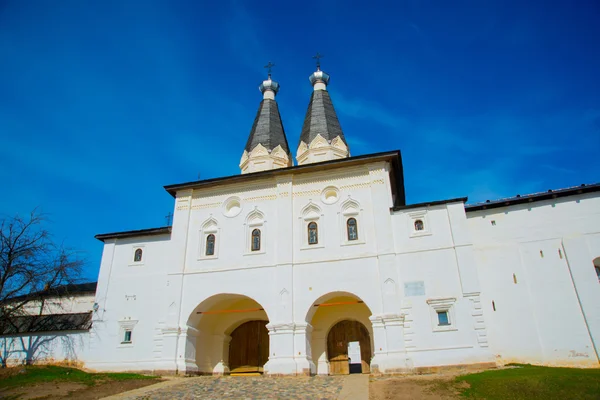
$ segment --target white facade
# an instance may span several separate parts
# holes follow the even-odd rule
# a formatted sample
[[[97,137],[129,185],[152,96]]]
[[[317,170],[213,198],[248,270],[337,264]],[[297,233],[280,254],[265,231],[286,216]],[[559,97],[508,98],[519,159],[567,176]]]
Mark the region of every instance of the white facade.
[[[529,362],[542,364],[597,367],[600,330],[600,285],[594,269],[594,259],[600,256],[600,199],[596,191],[529,203],[482,209],[464,205],[464,199],[409,206],[401,205],[403,185],[398,153],[394,152],[168,187],[175,198],[173,228],[99,236],[105,242],[96,295],[98,305],[84,362],[88,368],[99,370],[123,370],[218,374],[230,372],[232,332],[247,321],[268,321],[268,359],[260,371],[274,375],[334,373],[328,349],[328,335],[335,324],[343,320],[357,321],[368,330],[371,372],[387,373],[410,372],[424,368],[463,365],[491,366],[507,362]],[[351,218],[357,222],[358,238],[349,241],[347,222]],[[318,243],[309,243],[308,227],[315,222],[318,228]],[[260,229],[260,249],[252,250],[252,233]],[[134,262],[137,249],[142,249],[142,260]],[[214,237],[214,252],[210,252],[209,236]]]

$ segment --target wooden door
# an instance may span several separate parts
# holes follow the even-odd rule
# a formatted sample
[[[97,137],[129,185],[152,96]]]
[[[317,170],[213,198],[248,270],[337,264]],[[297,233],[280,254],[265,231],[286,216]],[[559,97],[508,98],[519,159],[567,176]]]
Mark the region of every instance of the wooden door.
[[[327,339],[327,349],[329,364],[329,370],[331,375],[344,375],[350,373],[348,355],[348,343],[352,341],[357,341],[360,343],[361,355],[362,373],[370,373],[371,348],[370,337],[368,331],[362,323],[355,321],[345,320],[339,322],[333,326],[329,332]]]
[[[269,353],[269,342],[268,331],[266,327],[267,321],[261,321],[257,320],[247,322],[241,325],[232,332],[229,353],[229,367],[231,373],[239,373],[262,372],[264,364],[268,361]]]

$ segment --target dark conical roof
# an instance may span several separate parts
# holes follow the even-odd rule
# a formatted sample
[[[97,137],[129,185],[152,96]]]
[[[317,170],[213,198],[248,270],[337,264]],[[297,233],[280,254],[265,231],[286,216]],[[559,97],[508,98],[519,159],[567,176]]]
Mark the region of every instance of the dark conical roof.
[[[347,144],[329,94],[326,90],[314,90],[311,96],[300,137],[300,141],[308,145],[311,143],[318,134],[330,142],[335,138],[339,136],[346,145]]]
[[[286,153],[290,153],[276,100],[268,99],[262,99],[245,148],[246,152],[251,152],[259,143],[268,150],[274,150],[279,144]]]

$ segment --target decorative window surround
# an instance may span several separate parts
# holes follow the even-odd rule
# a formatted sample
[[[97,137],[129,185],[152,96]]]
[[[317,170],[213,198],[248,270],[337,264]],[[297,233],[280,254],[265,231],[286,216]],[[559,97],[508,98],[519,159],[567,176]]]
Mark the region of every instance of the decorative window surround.
[[[139,244],[141,245],[134,244],[133,246],[132,244],[131,256],[129,266],[143,266],[145,262],[145,260],[147,256],[145,249],[145,245]],[[143,250],[142,251],[142,256],[140,261],[134,261],[135,259],[135,251],[139,249]]]
[[[119,343],[117,347],[122,348],[133,347],[135,339],[135,335],[134,330],[135,326],[138,322],[138,320],[125,319],[127,320],[122,320],[118,321],[119,327],[119,336],[118,334]],[[126,337],[126,332],[130,332],[129,337],[130,341],[125,341],[127,336]]]
[[[427,303],[430,307],[430,313],[433,332],[456,331],[457,330],[454,309],[454,305],[456,301],[456,298],[437,298],[433,299],[428,299]],[[447,324],[440,325],[440,318],[437,313],[447,312]]]
[[[244,256],[258,255],[267,253],[265,249],[267,244],[267,229],[266,222],[267,222],[264,218],[264,214],[255,207],[253,211],[249,213],[249,214],[246,220],[245,239],[244,245],[245,249]],[[256,229],[260,229],[260,250],[252,251],[252,233]]]
[[[323,229],[324,225],[323,219],[324,215],[319,207],[310,200],[309,204],[304,207],[301,213],[302,215],[299,219],[299,227],[301,231],[300,238],[301,236],[301,241],[300,250],[319,249],[324,248],[323,239],[327,236]],[[309,225],[313,222],[317,224],[317,231],[319,239],[317,243],[313,244],[310,244],[308,239]]]
[[[362,210],[358,202],[349,197],[341,206],[340,218],[340,225],[341,245],[344,246],[364,244],[366,242],[365,237],[365,230],[361,219]],[[355,218],[358,236],[358,239],[349,241],[348,236],[347,221],[351,218]]]
[[[418,237],[432,235],[431,226],[428,219],[427,210],[421,210],[417,211],[408,213],[408,227],[409,237]],[[420,220],[423,224],[423,230],[416,230],[415,223]]]
[[[220,229],[216,220],[212,216],[202,225],[202,229],[199,233],[200,242],[198,248],[198,255],[197,260],[203,260],[214,259],[218,258],[219,250],[219,246],[221,237],[220,233]],[[206,255],[207,238],[211,234],[215,235],[214,254],[210,255]]]

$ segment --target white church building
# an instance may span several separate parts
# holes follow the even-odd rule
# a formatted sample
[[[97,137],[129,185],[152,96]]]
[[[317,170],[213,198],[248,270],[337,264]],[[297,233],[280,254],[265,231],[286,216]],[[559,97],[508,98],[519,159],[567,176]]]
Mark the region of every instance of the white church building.
[[[109,371],[148,371],[185,374],[263,373],[270,375],[298,375],[364,373],[405,373],[434,370],[444,367],[491,367],[510,362],[581,367],[599,367],[600,323],[600,185],[586,185],[469,205],[464,198],[406,205],[401,154],[396,151],[352,157],[328,92],[329,75],[318,68],[310,77],[313,90],[293,162],[275,98],[280,86],[270,76],[260,86],[263,97],[241,157],[239,175],[164,186],[174,200],[173,225],[159,228],[96,235],[104,244],[89,335],[82,357],[86,368]]]

